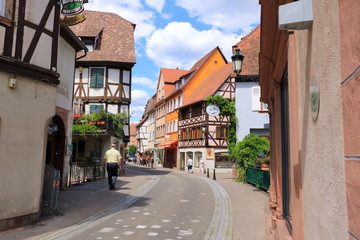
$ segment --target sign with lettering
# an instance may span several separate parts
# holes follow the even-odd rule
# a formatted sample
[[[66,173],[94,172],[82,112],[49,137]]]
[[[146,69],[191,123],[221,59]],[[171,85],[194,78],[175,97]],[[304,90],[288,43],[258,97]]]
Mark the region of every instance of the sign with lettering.
[[[76,15],[80,13],[84,10],[83,1],[84,0],[61,0],[62,6],[61,13],[64,15],[69,16]]]

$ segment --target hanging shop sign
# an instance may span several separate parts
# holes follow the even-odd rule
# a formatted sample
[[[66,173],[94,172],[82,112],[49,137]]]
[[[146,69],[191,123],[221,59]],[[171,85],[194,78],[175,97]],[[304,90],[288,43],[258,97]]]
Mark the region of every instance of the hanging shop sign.
[[[62,5],[61,12],[65,17],[64,18],[60,20],[60,24],[68,26],[72,26],[80,23],[84,21],[85,20],[85,16],[83,14],[79,14],[84,11],[83,0],[61,0]]]
[[[65,15],[66,16],[71,16],[76,15],[80,13],[84,10],[83,1],[84,0],[61,0],[62,5],[61,14]]]

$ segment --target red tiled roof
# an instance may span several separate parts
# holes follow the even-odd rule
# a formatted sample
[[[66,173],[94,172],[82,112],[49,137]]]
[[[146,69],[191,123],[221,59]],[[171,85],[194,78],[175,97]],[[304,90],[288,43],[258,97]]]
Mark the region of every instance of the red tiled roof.
[[[233,72],[232,63],[228,63],[228,64],[212,72],[199,86],[184,103],[183,106],[189,105],[199,101],[205,100],[208,96],[211,96],[216,93],[216,92],[219,88],[231,74]]]
[[[134,45],[134,34],[135,24],[132,23],[113,13],[90,11],[83,11],[86,18],[84,22],[70,27],[73,32],[79,37],[97,37],[102,30],[101,43],[100,48],[88,53],[86,57],[83,58],[79,61],[111,61],[129,63],[136,63]]]
[[[234,52],[236,48],[240,48],[240,52],[244,57],[242,70],[241,75],[258,75],[259,73],[259,63],[260,41],[260,26],[259,26],[250,33],[242,38],[240,42],[239,42],[234,46],[233,47]]]
[[[174,91],[175,87],[174,83],[177,80],[182,76],[188,73],[189,72],[188,70],[170,69],[165,68],[161,68],[160,71],[162,72],[164,80],[165,95],[165,99],[171,93]]]

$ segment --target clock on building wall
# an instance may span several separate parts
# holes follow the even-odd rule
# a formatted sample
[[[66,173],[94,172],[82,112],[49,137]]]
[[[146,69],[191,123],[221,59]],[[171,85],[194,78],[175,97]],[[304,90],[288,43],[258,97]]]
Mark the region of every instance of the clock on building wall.
[[[218,106],[211,104],[206,107],[206,112],[211,116],[218,116],[220,112],[220,110]]]

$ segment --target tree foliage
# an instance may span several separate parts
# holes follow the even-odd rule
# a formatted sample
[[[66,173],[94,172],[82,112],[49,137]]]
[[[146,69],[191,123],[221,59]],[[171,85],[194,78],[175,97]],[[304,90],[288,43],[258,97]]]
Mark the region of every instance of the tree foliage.
[[[235,98],[229,100],[221,96],[210,96],[206,98],[207,105],[212,104],[218,106],[220,110],[220,116],[226,116],[230,118],[230,122],[228,135],[227,139],[229,143],[228,147],[229,151],[230,152],[235,145],[236,143],[236,129],[237,121],[235,103]]]
[[[239,181],[246,181],[246,175],[245,173],[247,168],[254,165],[259,156],[263,156],[268,154],[270,150],[270,143],[268,139],[263,137],[259,137],[251,133],[244,137],[242,141],[237,143],[233,149],[231,153],[232,157],[236,159],[236,166],[238,170],[239,174]]]
[[[134,145],[130,145],[129,148],[128,152],[130,156],[131,155],[135,155],[137,151],[137,147]]]

